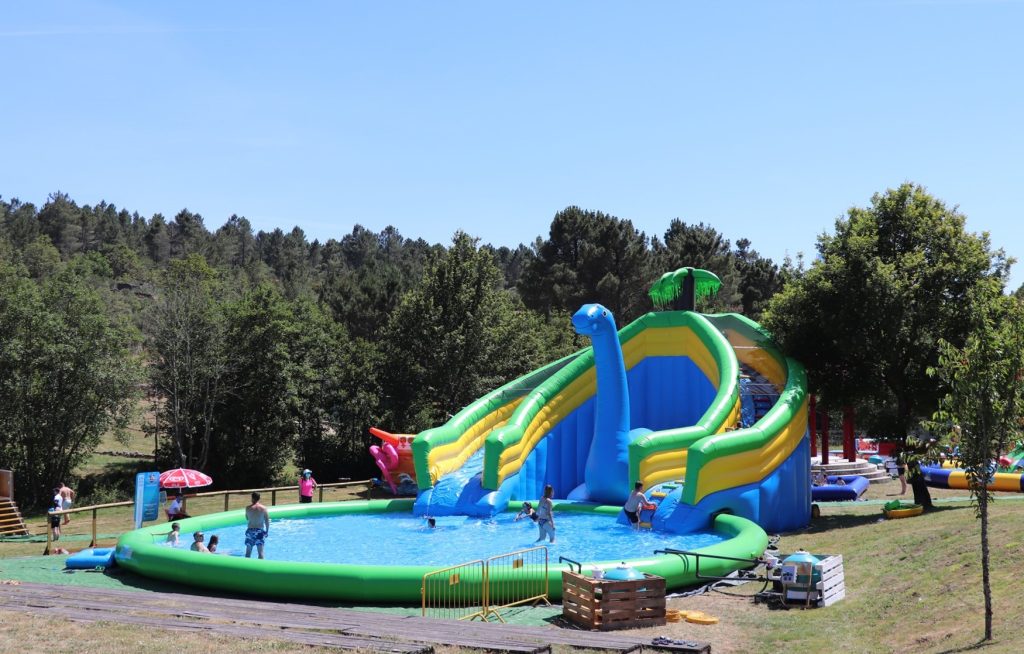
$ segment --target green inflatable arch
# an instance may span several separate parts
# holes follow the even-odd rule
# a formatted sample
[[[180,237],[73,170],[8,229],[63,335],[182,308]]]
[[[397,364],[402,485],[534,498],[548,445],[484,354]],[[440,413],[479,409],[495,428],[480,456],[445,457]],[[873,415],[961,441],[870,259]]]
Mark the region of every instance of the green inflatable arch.
[[[125,533],[118,541],[115,557],[119,565],[144,576],[205,588],[256,595],[339,601],[419,603],[423,575],[438,567],[417,565],[363,565],[247,559],[242,557],[210,555],[168,547],[162,544],[169,527],[168,523],[160,523]],[[754,522],[724,513],[715,518],[713,528],[728,539],[697,551],[701,553],[737,558],[756,558],[767,546],[767,535]],[[272,520],[321,516],[394,512],[411,512],[413,500],[366,500],[331,503],[285,505],[269,508]],[[698,584],[693,556],[653,555],[649,558],[629,560],[631,565],[646,572],[665,577],[669,589]],[[180,520],[182,534],[245,524],[244,510],[237,510]],[[612,522],[622,507],[559,503],[555,507],[556,512],[589,512],[607,515]],[[706,559],[701,561],[701,574],[725,574],[743,565],[730,561]],[[551,599],[561,598],[561,573],[567,566],[551,563],[548,572]],[[399,559],[400,553],[388,552],[385,547],[382,552]],[[519,503],[513,503],[510,509],[517,510]]]

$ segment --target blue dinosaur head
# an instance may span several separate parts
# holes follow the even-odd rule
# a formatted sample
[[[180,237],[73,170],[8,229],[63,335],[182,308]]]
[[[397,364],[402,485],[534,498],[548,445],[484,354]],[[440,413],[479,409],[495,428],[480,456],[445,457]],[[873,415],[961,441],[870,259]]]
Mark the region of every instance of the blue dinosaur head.
[[[593,336],[603,329],[609,329],[614,332],[615,328],[614,318],[609,310],[600,304],[585,304],[572,316],[572,322],[576,332],[582,335]]]

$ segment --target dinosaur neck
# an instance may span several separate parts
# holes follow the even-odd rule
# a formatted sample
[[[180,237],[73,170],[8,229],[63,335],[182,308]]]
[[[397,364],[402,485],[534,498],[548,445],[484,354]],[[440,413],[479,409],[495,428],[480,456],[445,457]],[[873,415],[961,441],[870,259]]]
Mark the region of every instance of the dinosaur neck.
[[[597,380],[597,388],[595,445],[606,446],[614,442],[618,434],[629,431],[629,399],[623,357],[617,333],[613,323],[610,328],[600,330],[592,339]]]

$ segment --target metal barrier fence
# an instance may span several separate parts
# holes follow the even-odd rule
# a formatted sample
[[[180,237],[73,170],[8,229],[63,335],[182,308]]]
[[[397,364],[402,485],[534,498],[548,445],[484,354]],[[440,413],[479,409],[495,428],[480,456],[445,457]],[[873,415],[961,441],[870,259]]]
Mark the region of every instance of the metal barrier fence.
[[[484,560],[473,561],[424,574],[421,590],[422,598],[422,615],[438,618],[469,620],[477,618],[487,621],[493,616],[504,623],[500,610],[523,604],[544,602],[548,605],[548,549],[542,546],[495,556]]]
[[[473,561],[426,573],[423,577],[421,589],[423,616],[427,616],[428,609],[431,613],[431,617],[458,620],[487,619],[486,588],[486,568],[483,560]]]

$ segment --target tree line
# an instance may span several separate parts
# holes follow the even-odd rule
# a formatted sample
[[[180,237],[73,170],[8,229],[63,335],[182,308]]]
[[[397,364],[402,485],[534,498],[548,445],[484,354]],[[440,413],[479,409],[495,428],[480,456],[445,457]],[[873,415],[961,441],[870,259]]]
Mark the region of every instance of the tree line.
[[[288,463],[316,468],[323,479],[372,474],[367,426],[375,425],[410,434],[439,423],[487,390],[583,346],[569,327],[568,315],[586,301],[608,305],[623,324],[651,309],[646,288],[662,273],[688,264],[706,268],[720,276],[724,289],[707,309],[741,311],[756,318],[796,268],[789,261],[780,266],[753,250],[748,239],[729,240],[711,226],[671,220],[662,236],[648,237],[628,220],[571,206],[554,215],[548,235],[528,246],[492,246],[460,232],[445,246],[405,237],[391,226],[377,233],[357,225],[339,239],[309,240],[301,229],[254,231],[248,219],[235,215],[211,232],[201,215],[184,209],[169,220],[159,214],[147,218],[105,202],[90,207],[57,191],[41,206],[0,198],[0,325],[4,326],[0,367],[2,390],[0,463],[16,470],[20,500],[30,505],[46,501],[51,483],[71,477],[95,449],[103,433],[121,431],[141,421],[155,439],[159,467],[189,466],[209,472],[223,488],[278,482]]]

